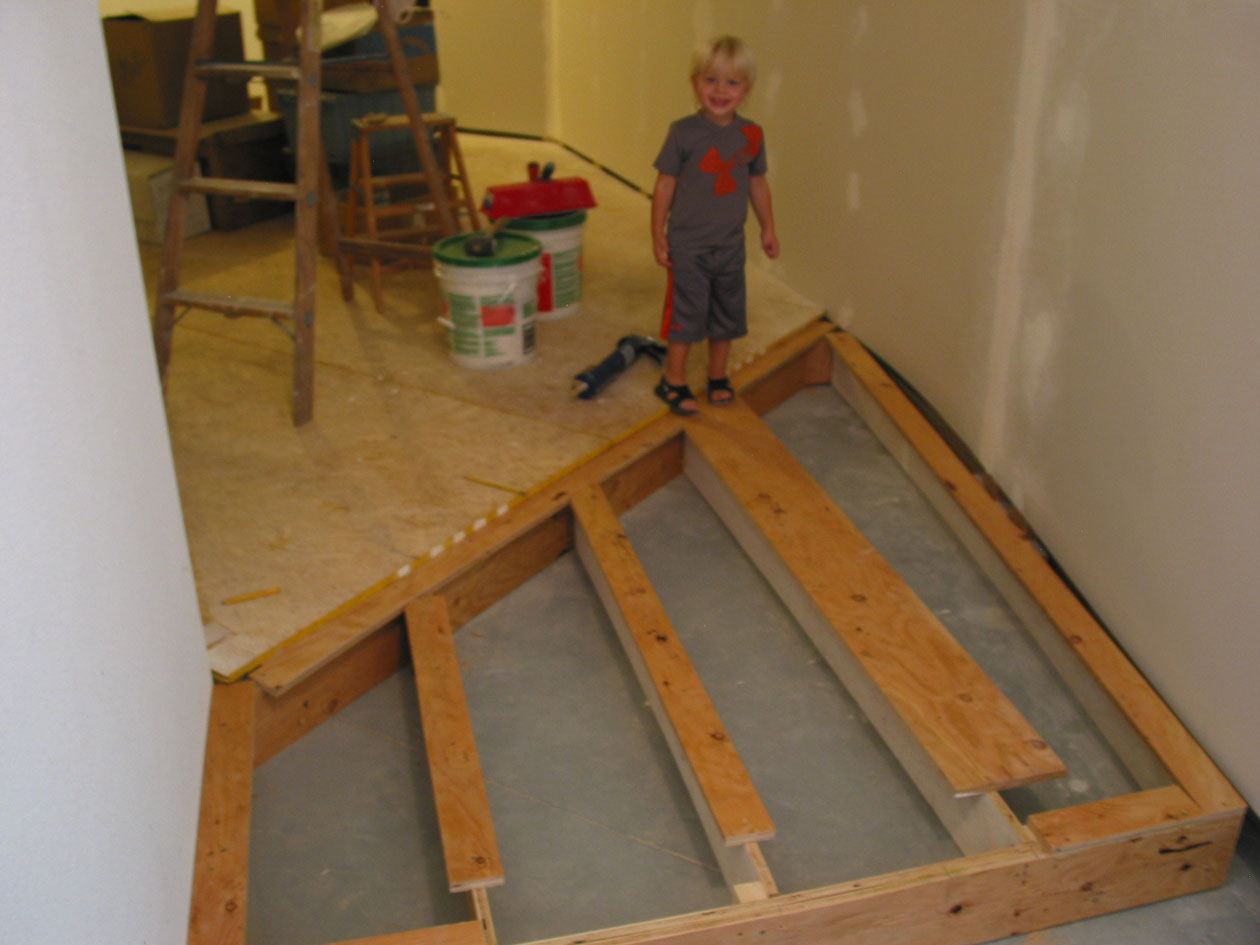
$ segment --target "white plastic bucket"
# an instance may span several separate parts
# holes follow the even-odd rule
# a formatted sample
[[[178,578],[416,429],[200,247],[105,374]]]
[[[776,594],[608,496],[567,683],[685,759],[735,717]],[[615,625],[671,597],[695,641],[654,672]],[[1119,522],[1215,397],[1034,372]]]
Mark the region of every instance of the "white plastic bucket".
[[[447,328],[448,345],[453,361],[465,367],[486,368],[516,365],[534,358],[536,338],[535,325],[537,284],[542,248],[538,241],[527,236],[503,232],[496,237],[494,255],[483,257],[467,255],[464,235],[454,236],[442,240],[434,247],[434,266],[439,282],[444,314],[438,321]]]
[[[542,267],[539,275],[538,296],[538,317],[547,320],[564,318],[579,313],[582,284],[583,253],[582,236],[586,214],[584,210],[573,211],[516,218],[508,225],[508,230],[533,237],[542,245]]]

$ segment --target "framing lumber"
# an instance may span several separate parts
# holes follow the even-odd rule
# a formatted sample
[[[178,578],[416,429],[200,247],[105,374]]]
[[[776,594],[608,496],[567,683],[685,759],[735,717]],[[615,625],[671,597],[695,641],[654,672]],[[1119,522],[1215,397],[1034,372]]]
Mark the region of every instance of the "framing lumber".
[[[340,942],[335,945],[494,945],[484,938],[481,923],[474,921],[464,922]]]
[[[416,560],[407,574],[348,604],[307,628],[258,667],[251,667],[250,677],[271,696],[279,697],[399,616],[408,601],[424,593],[441,593],[447,600],[455,628],[541,570],[573,544],[568,514],[567,491],[590,482],[603,482],[619,514],[681,472],[682,421],[666,412],[565,472],[512,506],[509,517],[496,516],[487,526],[441,554]],[[731,374],[740,391],[773,390],[775,398],[765,397],[768,408],[804,386],[798,365],[811,357],[816,366],[813,382],[826,383],[824,366],[831,361],[823,340],[836,326],[821,318],[775,344],[753,363]],[[533,540],[539,547],[522,548]]]
[[[860,670],[870,677],[957,796],[981,794],[1062,776],[1066,769],[1053,751],[903,581],[749,408],[734,403],[729,410],[709,412],[688,426],[687,472],[806,627],[828,627],[845,643],[856,665],[842,679]]]
[[[256,670],[271,686],[233,688],[242,720],[247,701],[256,709],[256,735],[243,723],[229,728],[240,745],[258,744],[254,764],[305,734],[407,659],[400,614],[413,598],[440,593],[447,602],[452,629],[582,541],[584,505],[596,505],[605,524],[684,470],[689,477],[716,480],[705,488],[718,496],[731,491],[698,442],[712,437],[742,411],[765,410],[827,374],[902,462],[921,471],[920,486],[941,502],[946,521],[974,539],[972,551],[1021,593],[1044,646],[1055,654],[1068,683],[1098,695],[1086,707],[1100,706],[1149,745],[1146,791],[1033,815],[1022,825],[994,792],[955,799],[952,787],[914,737],[892,738],[913,748],[902,762],[954,834],[966,855],[929,866],[778,896],[756,843],[725,849],[742,850],[756,883],[735,886],[735,904],[695,913],[558,938],[534,945],[720,945],[733,941],[794,942],[843,941],[848,945],[964,945],[1027,932],[1219,886],[1225,880],[1246,808],[1229,783],[993,498],[989,496],[855,340],[820,320],[732,374],[742,404],[709,409],[686,421],[664,415],[553,481],[439,556],[419,561],[410,574],[365,596]],[[358,941],[361,945],[494,945],[486,888],[470,890],[474,921]],[[199,864],[195,900],[223,903],[214,886],[229,877],[209,875]],[[863,670],[854,676],[883,703],[890,702]],[[833,629],[825,649],[847,651]],[[222,765],[210,762],[214,739],[208,747],[207,782]],[[243,890],[246,865],[240,862],[237,889]]]
[[[1204,812],[1242,812],[1246,804],[1164,702],[1017,525],[968,470],[953,451],[853,335],[839,331],[827,337],[836,354],[834,382],[942,515],[1027,627],[1074,694],[1081,701],[1140,785],[1150,788],[1165,784],[1170,774]],[[1145,745],[1135,744],[1132,733],[1137,732]]]
[[[245,931],[252,777],[254,766],[254,683],[245,681],[229,685],[213,686],[205,758],[188,938],[189,945],[245,945]]]
[[[601,487],[594,483],[572,494],[576,550],[613,624],[661,728],[709,838],[717,861],[737,898],[766,898],[764,871],[743,846],[774,838],[774,826],[725,728]]]
[[[1172,785],[1114,798],[1107,798],[1073,807],[1033,814],[1029,818],[1029,827],[1042,843],[1056,851],[1072,849],[1139,833],[1144,830],[1162,827],[1169,823],[1189,821],[1201,817],[1204,813],[1178,786]]]
[[[453,634],[445,602],[441,597],[425,596],[408,603],[405,615],[412,656],[423,733],[450,890],[454,893],[503,884],[503,869],[460,673]]]
[[[1206,889],[1224,882],[1237,830],[1229,818],[1217,818],[1187,827],[1144,834],[1139,838],[1061,855],[1044,855],[1028,845],[943,862],[924,867],[786,895],[767,900],[531,943],[541,945],[726,945],[732,942],[803,943],[842,942],[846,945],[958,945],[1017,935]]]
[[[252,679],[273,696],[281,695],[400,615],[407,602],[424,593],[439,593],[446,596],[453,626],[458,627],[551,563],[572,545],[568,491],[590,481],[604,481],[659,450],[667,450],[682,431],[678,418],[664,417],[612,445],[586,463],[519,501],[506,516],[495,517],[484,527],[438,555],[419,560],[408,574],[318,625],[250,674]]]

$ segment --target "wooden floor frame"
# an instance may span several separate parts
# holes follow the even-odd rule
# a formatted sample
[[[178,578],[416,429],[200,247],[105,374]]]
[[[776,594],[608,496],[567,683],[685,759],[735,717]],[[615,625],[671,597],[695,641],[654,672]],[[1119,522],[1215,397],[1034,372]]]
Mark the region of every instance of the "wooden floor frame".
[[[1139,787],[1136,793],[1016,819],[995,791],[928,798],[945,821],[955,814],[961,857],[919,868],[780,896],[756,844],[773,835],[755,797],[739,797],[739,759],[698,760],[693,794],[734,894],[730,906],[551,940],[548,945],[668,943],[706,945],[736,941],[967,945],[1056,925],[1219,886],[1225,880],[1246,810],[1245,802],[1016,524],[856,339],[822,319],[776,345],[733,376],[742,404],[761,415],[807,385],[831,383],[861,415],[945,518],[1010,604],[1128,767]],[[449,634],[573,547],[591,561],[603,556],[587,536],[626,510],[688,469],[689,421],[665,414],[480,526],[454,545],[273,656],[243,681],[216,685],[212,707],[189,935],[192,944],[244,943],[251,771],[396,671],[424,632],[449,664]],[[469,895],[470,921],[361,940],[356,945],[458,945],[496,942],[486,889],[502,879],[484,798],[474,789],[480,773],[460,705],[444,719],[424,717],[431,754],[456,803],[439,812],[452,887]],[[720,825],[721,793],[734,781],[739,815],[730,829]],[[734,766],[731,778],[715,787],[699,783],[711,764]],[[431,699],[458,701],[440,693],[461,692],[457,677],[434,683]],[[920,778],[905,757],[902,764],[927,794],[935,776]],[[426,614],[439,622],[423,632],[416,623]],[[683,656],[663,671],[687,673]],[[448,834],[448,827],[479,844],[471,847]],[[616,601],[615,579],[600,595]],[[688,781],[686,744],[678,761]],[[988,821],[970,834],[975,816]]]

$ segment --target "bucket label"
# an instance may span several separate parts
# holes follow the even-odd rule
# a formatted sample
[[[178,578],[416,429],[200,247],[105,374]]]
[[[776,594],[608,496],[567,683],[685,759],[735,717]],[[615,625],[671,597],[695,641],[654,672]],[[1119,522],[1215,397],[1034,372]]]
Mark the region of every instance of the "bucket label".
[[[582,252],[580,247],[551,254],[553,309],[561,309],[579,302],[581,291]]]
[[[511,303],[503,304],[495,300],[495,304],[482,304],[481,309],[481,324],[487,328],[499,328],[512,325],[515,318],[515,305]]]
[[[539,309],[545,312],[553,310],[555,306],[553,298],[553,258],[551,253],[544,253],[541,258],[541,267],[537,289],[537,298]]]

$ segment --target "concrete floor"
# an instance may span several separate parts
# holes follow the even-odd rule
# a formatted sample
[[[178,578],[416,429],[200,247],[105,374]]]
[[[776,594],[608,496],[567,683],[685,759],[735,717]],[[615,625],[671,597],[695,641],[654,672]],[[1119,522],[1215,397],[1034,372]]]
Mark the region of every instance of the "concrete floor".
[[[570,553],[460,630],[456,641],[508,879],[489,896],[500,942],[522,942],[723,905],[730,900],[666,746],[577,557]],[[937,861],[958,852],[859,711],[697,492],[681,477],[627,513],[622,521],[777,826],[777,838],[761,847],[781,889],[787,892]],[[314,945],[465,919],[465,901],[446,892],[410,669],[401,672],[256,770],[248,918],[250,945]],[[1131,790],[1132,781],[1086,717],[1060,687],[1008,610],[887,453],[838,395],[825,387],[800,393],[767,416],[772,428],[1065,759],[1068,778],[1006,795],[1020,814]],[[1249,821],[1227,883],[1221,889],[1008,940],[1039,945],[1260,943],[1260,834]]]

